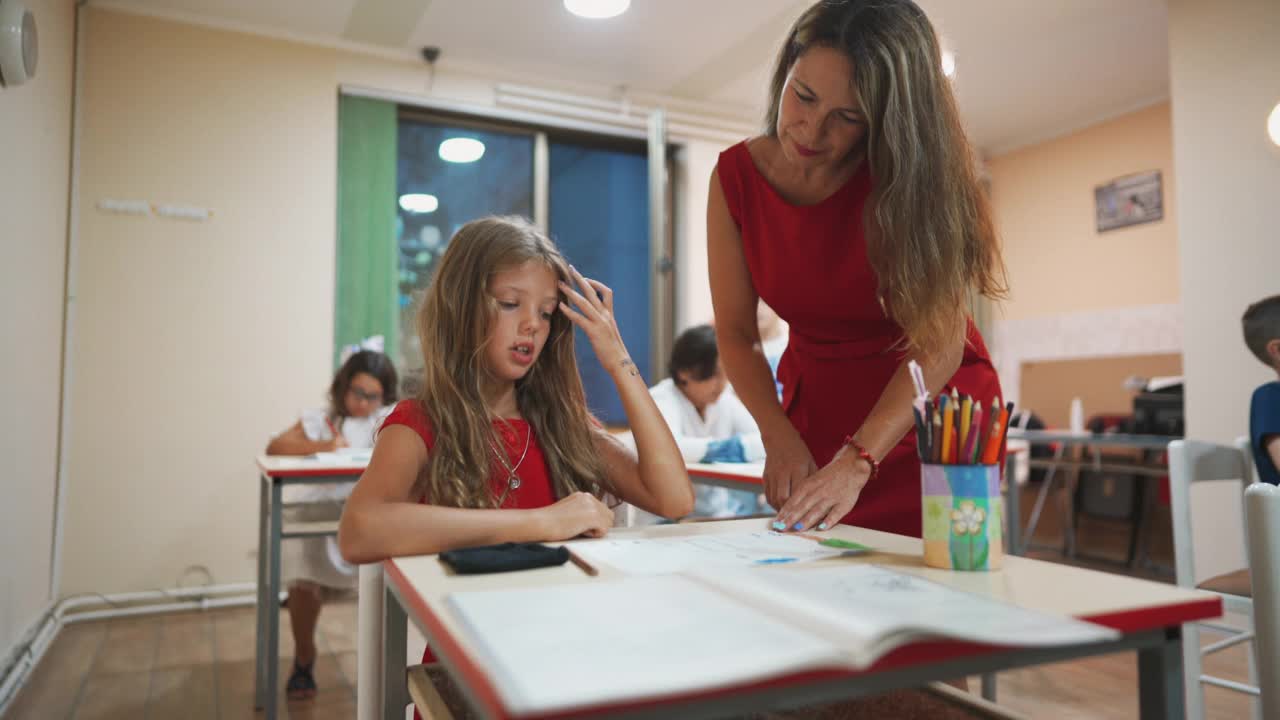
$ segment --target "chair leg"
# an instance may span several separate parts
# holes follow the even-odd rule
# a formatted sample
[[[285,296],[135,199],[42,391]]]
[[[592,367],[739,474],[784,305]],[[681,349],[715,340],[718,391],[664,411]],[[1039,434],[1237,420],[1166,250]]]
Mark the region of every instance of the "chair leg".
[[[1130,534],[1126,565],[1129,569],[1133,569],[1137,566],[1140,555],[1140,539],[1144,537],[1147,530],[1147,521],[1150,514],[1151,499],[1153,494],[1149,488],[1150,479],[1142,477],[1134,477],[1136,491],[1138,495],[1130,519]]]
[[[1250,640],[1247,644],[1247,657],[1249,680],[1249,684],[1255,687],[1259,687],[1259,678],[1256,652],[1257,654],[1257,644],[1256,640]],[[1251,716],[1252,720],[1263,720],[1263,714],[1262,701],[1260,696],[1251,696],[1250,699]],[[1250,624],[1252,624],[1252,617],[1250,617]]]
[[[1183,656],[1184,689],[1186,702],[1185,715],[1188,720],[1204,720],[1204,702],[1203,689],[1200,679],[1202,673],[1201,660],[1200,631],[1195,623],[1185,623],[1183,627],[1182,650]]]

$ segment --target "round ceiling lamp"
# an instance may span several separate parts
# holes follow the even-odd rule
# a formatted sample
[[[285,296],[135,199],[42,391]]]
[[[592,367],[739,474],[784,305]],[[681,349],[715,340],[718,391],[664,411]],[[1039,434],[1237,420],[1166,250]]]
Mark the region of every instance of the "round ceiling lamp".
[[[570,12],[580,17],[592,19],[605,19],[617,16],[626,11],[630,5],[630,0],[564,0],[564,6]]]
[[[457,137],[447,139],[440,144],[438,152],[440,158],[450,163],[469,163],[477,161],[484,155],[485,145],[480,141],[473,138]]]
[[[398,202],[400,207],[407,212],[417,214],[427,214],[433,212],[438,208],[439,204],[438,198],[432,194],[414,193],[400,196]]]

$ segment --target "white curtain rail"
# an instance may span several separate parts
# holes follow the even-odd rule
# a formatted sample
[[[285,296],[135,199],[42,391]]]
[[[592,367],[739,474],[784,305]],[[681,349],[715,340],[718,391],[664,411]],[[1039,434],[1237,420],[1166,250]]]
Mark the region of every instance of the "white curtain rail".
[[[754,132],[754,125],[740,113],[726,112],[726,109],[699,104],[696,112],[687,112],[682,107],[687,102],[677,99],[651,100],[628,96],[618,99],[605,99],[507,83],[498,83],[495,87],[495,92],[499,98],[525,98],[551,101],[559,104],[600,110],[620,115],[637,115],[643,117],[659,107],[663,109],[669,120],[689,125],[726,129],[743,134]]]
[[[567,117],[624,127],[630,129],[639,129],[647,127],[647,117],[642,115],[625,115],[593,109],[568,106],[552,101],[499,95],[496,101],[501,105],[514,107]],[[685,137],[729,143],[737,142],[753,132],[745,129],[738,131],[728,128],[701,127],[672,122],[667,124],[667,130],[672,137]]]

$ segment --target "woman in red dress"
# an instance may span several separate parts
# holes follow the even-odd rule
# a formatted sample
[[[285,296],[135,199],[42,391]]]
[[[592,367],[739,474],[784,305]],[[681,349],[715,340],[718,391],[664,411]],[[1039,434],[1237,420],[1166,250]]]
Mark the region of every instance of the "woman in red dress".
[[[838,521],[913,536],[921,535],[919,471],[911,407],[914,391],[905,362],[918,360],[931,393],[952,385],[987,404],[1001,393],[982,339],[966,313],[971,291],[998,298],[1004,294],[1004,271],[986,202],[941,61],[935,34],[925,15],[911,0],[818,2],[799,18],[784,44],[774,69],[765,133],[725,150],[711,179],[708,204],[708,241],[711,288],[722,360],[734,387],[761,427],[767,453],[764,476],[768,501],[779,509],[775,529],[825,529]],[[755,305],[763,299],[791,326],[790,344],[780,363],[781,404],[759,344]]]

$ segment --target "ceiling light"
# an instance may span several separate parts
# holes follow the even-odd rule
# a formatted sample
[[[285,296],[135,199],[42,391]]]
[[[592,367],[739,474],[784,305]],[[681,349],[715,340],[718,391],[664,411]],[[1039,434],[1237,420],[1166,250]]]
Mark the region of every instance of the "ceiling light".
[[[1280,103],[1277,103],[1269,115],[1267,123],[1267,129],[1269,137],[1272,143],[1280,148]]]
[[[956,69],[956,59],[954,53],[945,50],[942,54],[942,68],[945,76],[949,78],[954,77]]]
[[[630,0],[564,0],[564,7],[572,13],[581,17],[593,19],[604,19],[614,17],[623,13],[629,8]]]
[[[417,214],[425,214],[433,212],[438,208],[439,204],[437,197],[430,194],[424,194],[417,193],[413,194],[400,195],[398,202],[400,207],[407,212]]]
[[[485,145],[480,141],[473,138],[457,137],[445,140],[440,145],[438,151],[439,157],[447,162],[458,163],[468,163],[477,161],[482,157],[485,151]]]

